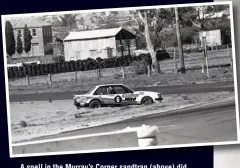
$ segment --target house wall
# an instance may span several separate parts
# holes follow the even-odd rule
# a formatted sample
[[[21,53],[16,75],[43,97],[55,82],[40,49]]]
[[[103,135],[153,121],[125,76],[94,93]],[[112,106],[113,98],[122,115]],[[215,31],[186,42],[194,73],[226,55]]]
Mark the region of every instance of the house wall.
[[[32,41],[31,39],[32,46],[31,51],[30,49],[29,56],[43,56],[44,54],[44,46],[43,39],[42,28],[29,28],[29,29],[31,32],[32,35],[32,29],[36,29],[36,36],[32,36]],[[17,28],[19,29],[14,29],[14,34],[16,42],[17,42],[18,30],[21,30],[22,34],[21,40],[22,38],[23,48],[24,46],[24,40],[23,36],[24,36],[23,28],[21,29]],[[23,54],[22,52],[21,56],[17,54],[13,55],[16,57],[27,57],[28,55],[29,54],[26,54],[23,50]],[[17,46],[17,43],[16,44]]]
[[[86,40],[70,41],[66,41],[64,42],[64,46],[65,60],[67,61],[74,60],[85,59],[90,58],[95,59],[98,57],[104,58],[108,58],[107,50],[107,46],[108,47],[112,48],[112,56],[116,56],[116,44],[115,37],[111,37],[107,38],[95,39]]]

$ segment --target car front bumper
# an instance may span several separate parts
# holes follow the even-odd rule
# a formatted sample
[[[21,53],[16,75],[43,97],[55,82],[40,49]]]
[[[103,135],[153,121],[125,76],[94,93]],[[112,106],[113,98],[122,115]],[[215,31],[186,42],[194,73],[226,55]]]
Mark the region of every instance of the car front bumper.
[[[80,109],[82,107],[87,107],[87,104],[83,102],[77,102],[75,99],[74,101],[74,105],[78,108],[76,109]]]
[[[161,97],[159,97],[154,100],[157,102],[162,102],[163,98]]]

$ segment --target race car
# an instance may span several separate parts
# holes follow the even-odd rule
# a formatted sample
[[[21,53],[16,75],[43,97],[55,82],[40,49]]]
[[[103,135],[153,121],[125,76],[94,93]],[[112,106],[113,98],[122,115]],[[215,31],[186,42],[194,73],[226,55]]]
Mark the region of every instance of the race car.
[[[73,100],[74,98],[74,104],[79,110],[81,107],[98,108],[105,106],[113,106],[132,105],[138,104],[140,105],[142,104],[147,105],[149,104],[161,102],[163,99],[161,94],[157,92],[143,91],[134,91],[130,89],[126,86],[122,84],[107,84],[103,85],[98,85],[89,90],[86,94],[78,95],[74,95]]]

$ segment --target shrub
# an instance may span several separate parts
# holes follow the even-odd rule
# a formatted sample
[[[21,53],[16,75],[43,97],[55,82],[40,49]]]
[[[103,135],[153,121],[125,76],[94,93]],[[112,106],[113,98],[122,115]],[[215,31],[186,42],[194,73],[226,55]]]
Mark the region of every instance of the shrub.
[[[170,57],[169,53],[164,49],[165,50],[157,50],[156,55],[157,60],[159,61],[167,59],[171,58]]]
[[[20,126],[25,127],[29,126],[28,125],[27,122],[22,120],[21,122],[20,120]]]
[[[134,70],[136,75],[140,75],[148,73],[147,72],[147,68],[145,64],[144,65],[144,61],[139,62],[135,61],[136,62],[133,62],[129,65],[132,66]]]
[[[139,55],[141,58],[141,62],[142,60],[145,66],[152,65],[152,61],[151,56],[150,54],[141,54]]]

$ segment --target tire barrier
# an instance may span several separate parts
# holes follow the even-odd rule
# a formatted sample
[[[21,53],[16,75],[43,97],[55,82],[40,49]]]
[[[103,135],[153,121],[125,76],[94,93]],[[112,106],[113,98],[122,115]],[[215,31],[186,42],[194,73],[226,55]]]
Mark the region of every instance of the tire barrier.
[[[18,67],[16,66],[12,67],[8,67],[8,77],[11,78],[22,78],[27,76],[25,75],[32,76],[39,76],[49,74],[55,74],[68,72],[83,71],[88,71],[97,69],[114,68],[128,66],[132,63],[134,62],[138,62],[146,60],[151,60],[151,58],[150,54],[143,54],[139,56],[133,56],[129,55],[118,57],[107,58],[103,59],[97,58],[97,60],[89,58],[84,60],[70,61],[61,62],[57,63],[41,64],[35,64],[25,65],[22,67]]]
[[[136,131],[137,133],[139,147],[154,146],[158,145],[157,136],[158,131],[158,127],[157,126],[153,126],[143,125],[140,127],[128,127],[122,130],[120,130],[120,132],[129,131]]]

